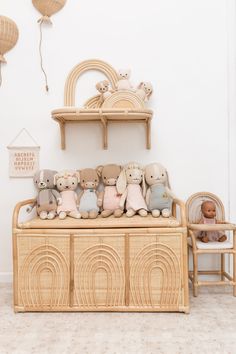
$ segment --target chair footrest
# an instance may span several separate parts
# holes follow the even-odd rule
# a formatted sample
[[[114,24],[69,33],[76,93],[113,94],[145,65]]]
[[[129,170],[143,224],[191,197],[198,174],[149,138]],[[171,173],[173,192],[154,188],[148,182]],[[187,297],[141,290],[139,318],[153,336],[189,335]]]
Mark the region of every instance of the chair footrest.
[[[207,286],[218,285],[216,286],[220,285],[218,286],[223,285],[236,285],[236,282],[231,281],[227,280],[229,281],[199,281],[197,282],[197,286]]]

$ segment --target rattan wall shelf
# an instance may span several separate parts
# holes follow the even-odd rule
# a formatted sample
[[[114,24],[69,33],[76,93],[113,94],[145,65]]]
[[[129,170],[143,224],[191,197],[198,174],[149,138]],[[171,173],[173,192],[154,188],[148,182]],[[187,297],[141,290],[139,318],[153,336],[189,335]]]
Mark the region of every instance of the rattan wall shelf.
[[[37,218],[24,222],[19,222],[19,213],[33,200],[29,200],[19,203],[15,208],[13,219],[13,253],[14,275],[14,308],[16,312],[35,311],[140,311],[151,312],[170,311],[189,312],[187,248],[187,234],[184,204],[176,199],[173,205],[173,218],[154,218],[150,215],[144,218],[137,215],[129,219],[124,215],[119,219],[113,217],[88,220],[81,220],[69,218],[62,220],[57,219],[47,221]],[[176,207],[178,205],[180,218],[176,218]]]
[[[118,80],[117,72],[108,64],[99,60],[88,60],[79,64],[72,70],[67,79],[65,87],[64,100],[64,107],[56,109],[52,111],[52,118],[59,123],[61,138],[61,148],[65,150],[66,146],[65,129],[66,123],[93,122],[97,122],[101,124],[103,135],[103,148],[108,149],[108,125],[115,122],[144,123],[146,128],[146,145],[147,149],[151,149],[151,121],[153,112],[145,107],[145,103],[136,93],[131,90],[116,90],[116,84]],[[87,100],[83,108],[79,108],[75,106],[75,90],[77,82],[80,76],[88,70],[96,70],[100,71],[106,76],[109,81],[113,91],[110,97],[106,98],[104,102],[100,102],[100,95],[97,95]]]

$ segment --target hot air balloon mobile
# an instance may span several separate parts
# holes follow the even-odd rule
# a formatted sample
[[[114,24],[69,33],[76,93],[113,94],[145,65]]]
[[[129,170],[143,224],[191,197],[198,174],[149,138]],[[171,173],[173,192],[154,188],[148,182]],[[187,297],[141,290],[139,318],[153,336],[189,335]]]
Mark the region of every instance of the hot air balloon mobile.
[[[44,75],[45,81],[45,86],[47,92],[49,90],[47,78],[47,75],[44,69],[43,63],[42,50],[42,24],[45,23],[52,24],[51,20],[51,16],[63,8],[66,2],[66,0],[32,0],[32,2],[34,6],[42,15],[42,17],[38,20],[40,28],[40,38],[39,45],[40,59],[40,63],[41,69]]]
[[[0,16],[0,87],[2,83],[1,66],[2,63],[6,63],[6,58],[5,60],[4,54],[14,47],[17,42],[19,34],[19,32],[17,26],[14,21],[9,18],[4,16]]]

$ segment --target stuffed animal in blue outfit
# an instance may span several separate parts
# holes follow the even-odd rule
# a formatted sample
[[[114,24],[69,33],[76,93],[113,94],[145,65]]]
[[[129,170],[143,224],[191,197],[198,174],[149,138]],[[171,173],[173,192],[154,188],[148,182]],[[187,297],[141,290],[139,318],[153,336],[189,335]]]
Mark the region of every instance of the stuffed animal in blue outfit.
[[[171,217],[172,203],[175,197],[170,188],[168,176],[166,169],[162,165],[158,163],[153,163],[146,166],[145,171],[145,179],[147,184],[149,188],[148,188],[146,196],[146,200],[147,206],[149,211],[151,211],[153,217],[158,217],[161,215],[164,217]]]

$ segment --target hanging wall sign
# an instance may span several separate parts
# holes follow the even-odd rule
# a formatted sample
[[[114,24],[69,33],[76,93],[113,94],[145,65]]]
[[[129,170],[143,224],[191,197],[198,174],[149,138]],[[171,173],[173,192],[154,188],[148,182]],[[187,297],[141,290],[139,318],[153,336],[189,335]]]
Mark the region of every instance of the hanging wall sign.
[[[9,177],[22,178],[33,177],[36,171],[39,170],[39,153],[40,147],[27,130],[24,127],[8,146],[9,154]],[[27,134],[28,138],[33,142],[33,146],[28,146],[16,145],[16,142],[23,133]]]

